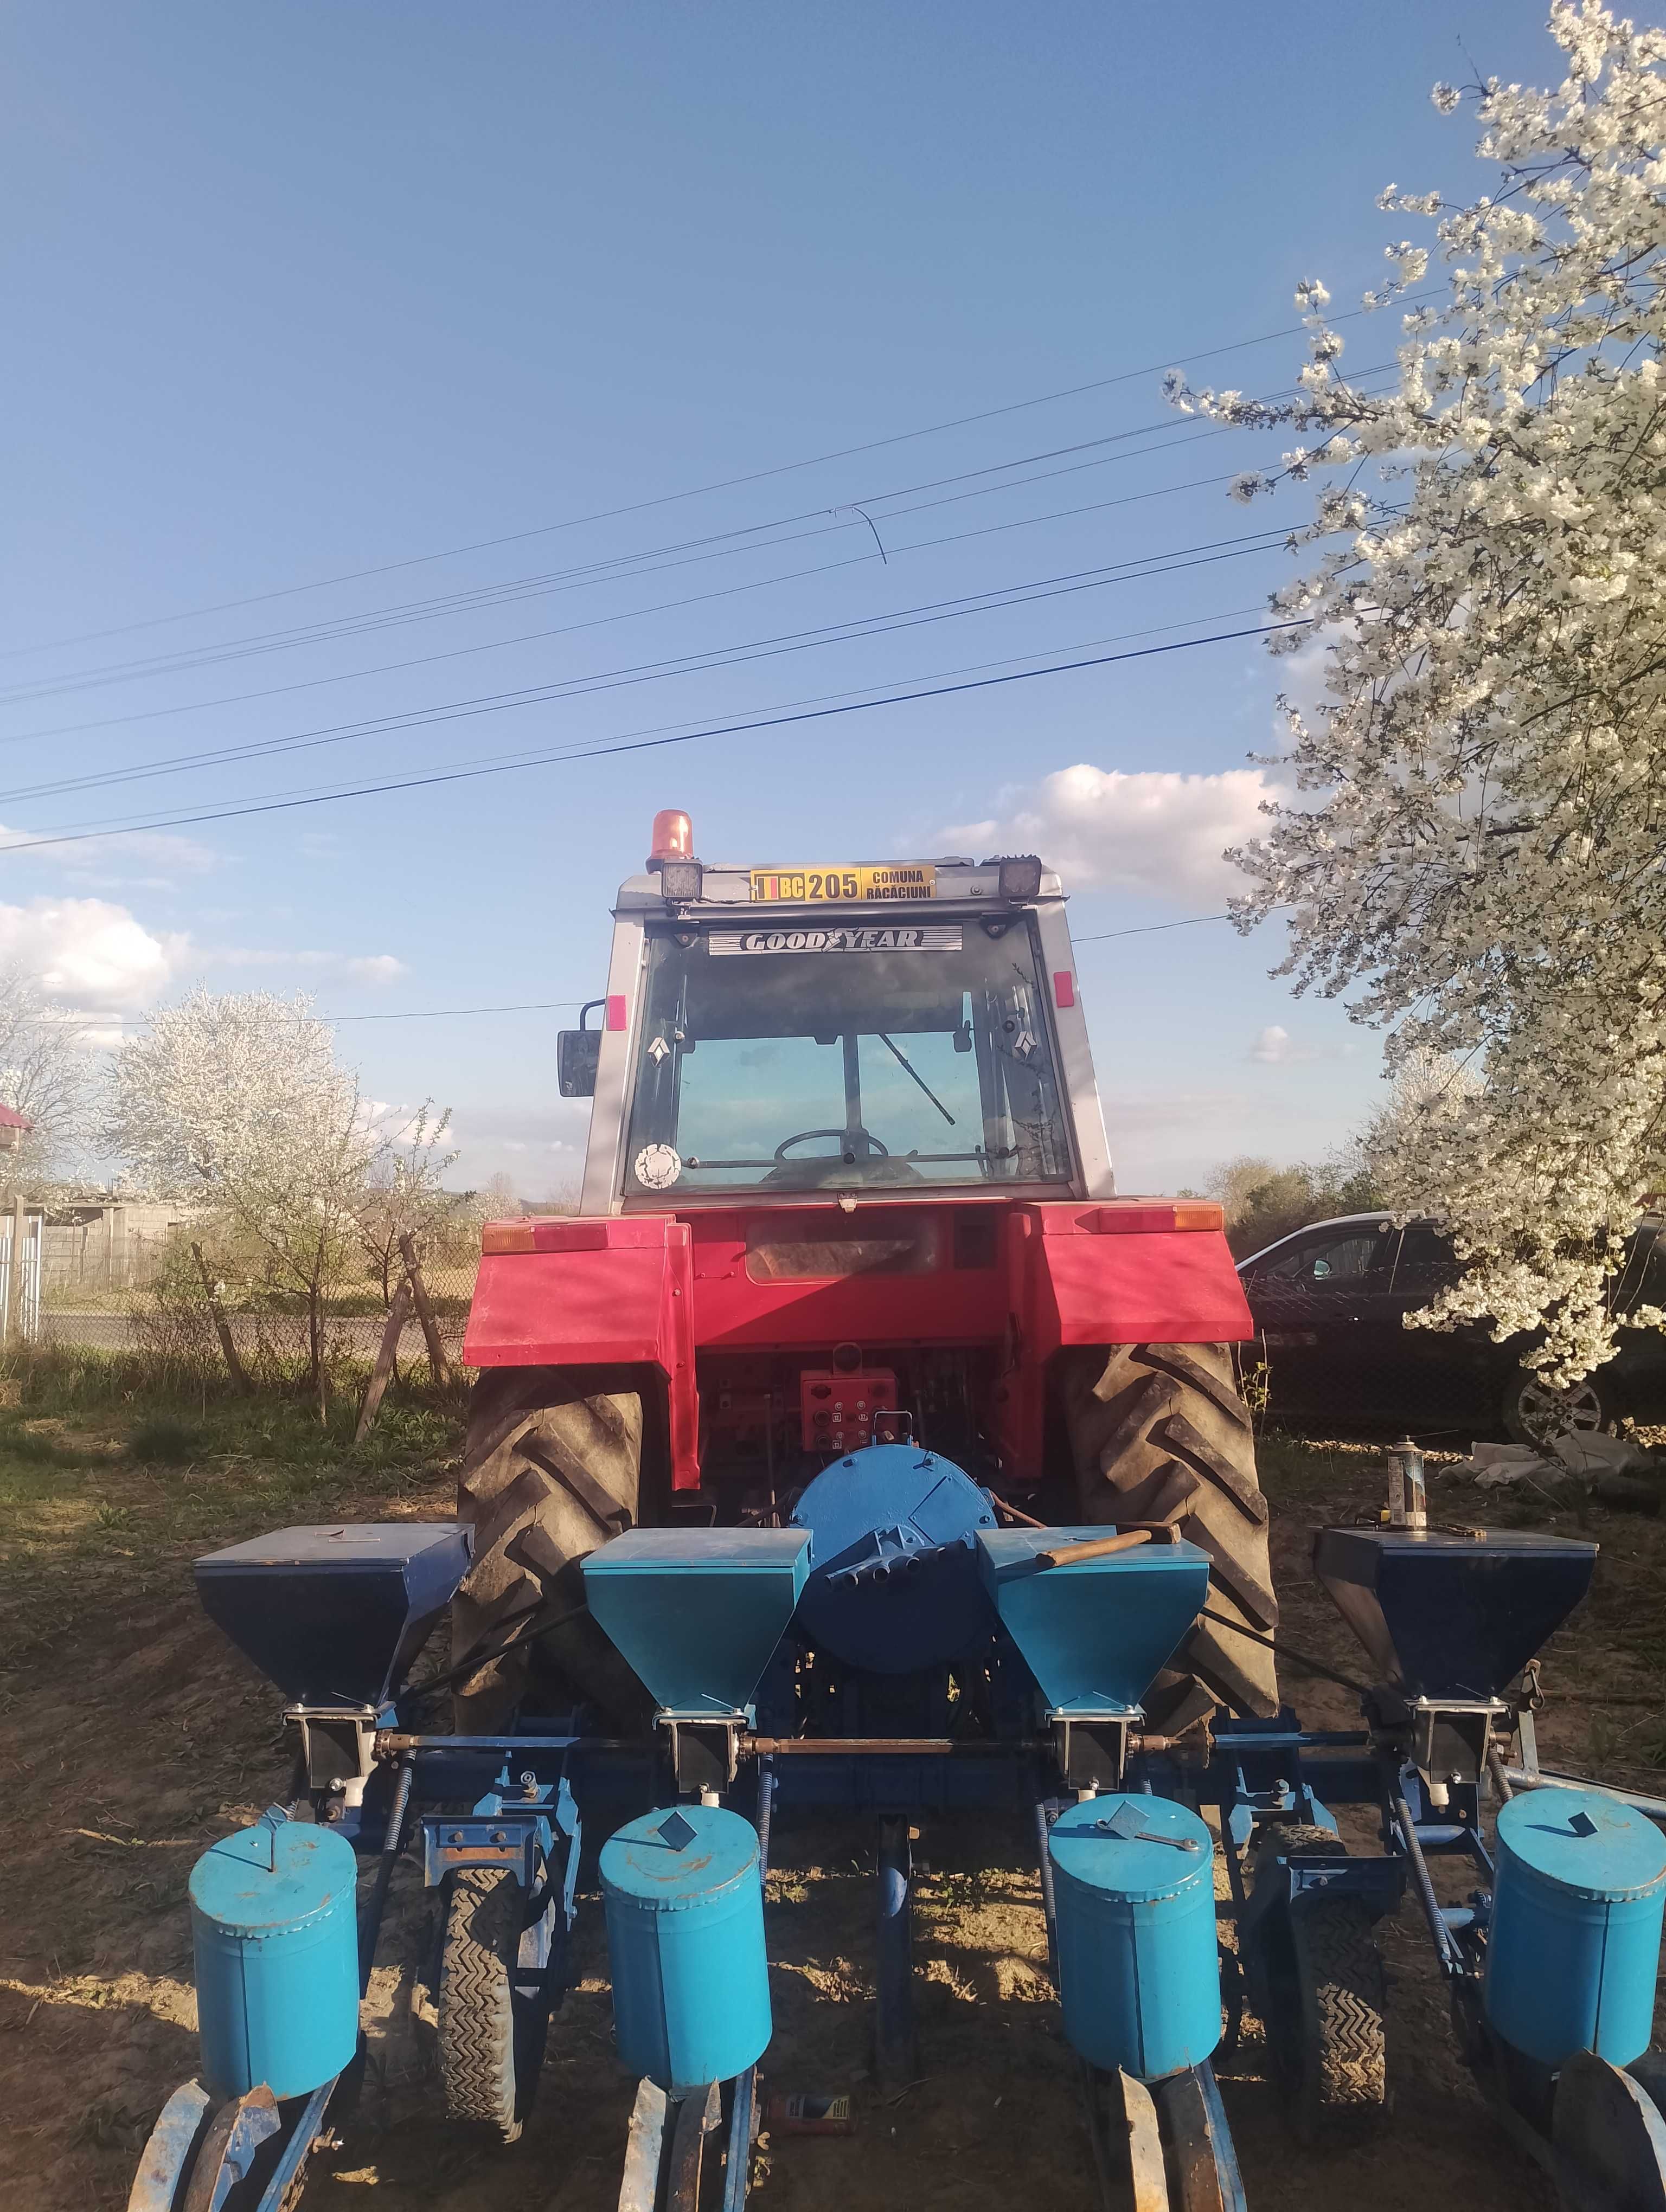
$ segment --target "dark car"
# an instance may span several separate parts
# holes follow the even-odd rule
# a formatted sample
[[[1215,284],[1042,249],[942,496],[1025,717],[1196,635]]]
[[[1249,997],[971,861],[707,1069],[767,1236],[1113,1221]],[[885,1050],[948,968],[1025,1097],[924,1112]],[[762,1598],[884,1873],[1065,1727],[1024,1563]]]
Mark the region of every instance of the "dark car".
[[[1483,1327],[1467,1325],[1450,1331],[1407,1328],[1403,1318],[1458,1280],[1463,1271],[1448,1237],[1432,1219],[1395,1220],[1372,1212],[1311,1224],[1240,1262],[1238,1269],[1267,1363],[1270,1409],[1275,1415],[1391,1423],[1427,1441],[1507,1436],[1543,1445],[1562,1432],[1611,1430],[1626,1417],[1644,1425],[1666,1422],[1666,1331],[1620,1327],[1619,1351],[1607,1364],[1570,1389],[1554,1389],[1522,1364],[1524,1339],[1494,1344]],[[1666,1307],[1666,1218],[1650,1213],[1633,1234],[1613,1296],[1617,1317],[1645,1304]]]

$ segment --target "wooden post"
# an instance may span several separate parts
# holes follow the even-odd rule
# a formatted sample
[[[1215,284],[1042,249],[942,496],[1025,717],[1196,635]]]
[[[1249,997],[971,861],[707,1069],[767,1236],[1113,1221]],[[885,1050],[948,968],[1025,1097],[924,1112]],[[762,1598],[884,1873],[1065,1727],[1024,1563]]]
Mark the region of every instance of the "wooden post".
[[[234,1388],[243,1395],[252,1395],[252,1383],[240,1360],[224,1309],[199,1243],[192,1242],[191,1249],[201,1278],[207,1304],[215,1326],[227,1367]]]
[[[448,1368],[437,1324],[417,1259],[414,1237],[408,1232],[399,1237],[399,1245],[416,1312],[425,1338],[432,1376],[436,1386],[443,1387],[448,1379]]]
[[[402,1279],[396,1289],[355,1431],[354,1444],[361,1443],[373,1423],[392,1373],[400,1338],[410,1311],[411,1296],[409,1279]]]

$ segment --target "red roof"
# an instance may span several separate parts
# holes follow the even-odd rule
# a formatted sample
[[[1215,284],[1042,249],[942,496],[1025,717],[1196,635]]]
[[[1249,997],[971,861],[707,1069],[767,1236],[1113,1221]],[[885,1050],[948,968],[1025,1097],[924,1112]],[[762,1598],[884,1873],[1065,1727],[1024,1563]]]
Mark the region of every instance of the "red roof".
[[[0,1104],[0,1127],[11,1127],[27,1131],[33,1127],[33,1121],[8,1107]]]

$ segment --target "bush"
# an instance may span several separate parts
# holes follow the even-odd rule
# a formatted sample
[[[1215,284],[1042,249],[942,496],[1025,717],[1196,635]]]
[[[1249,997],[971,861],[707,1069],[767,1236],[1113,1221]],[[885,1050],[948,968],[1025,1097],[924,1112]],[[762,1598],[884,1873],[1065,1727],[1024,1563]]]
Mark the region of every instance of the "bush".
[[[141,1420],[131,1433],[128,1448],[131,1458],[143,1464],[183,1465],[199,1455],[204,1441],[200,1431],[179,1419],[159,1413]]]
[[[1327,1162],[1277,1169],[1264,1160],[1239,1158],[1211,1176],[1207,1189],[1223,1204],[1228,1242],[1235,1258],[1242,1260],[1312,1222],[1370,1209],[1381,1202],[1369,1172],[1349,1163]]]

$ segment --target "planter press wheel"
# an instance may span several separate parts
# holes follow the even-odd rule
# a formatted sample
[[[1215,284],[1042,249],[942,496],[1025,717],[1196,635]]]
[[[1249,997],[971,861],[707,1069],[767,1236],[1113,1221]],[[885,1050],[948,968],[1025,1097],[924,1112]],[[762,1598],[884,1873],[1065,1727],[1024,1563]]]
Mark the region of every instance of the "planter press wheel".
[[[1308,1893],[1272,1917],[1266,1929],[1266,1983],[1270,2018],[1265,2022],[1272,2069],[1303,2142],[1365,2130],[1383,2116],[1387,2106],[1384,1972],[1369,1909],[1361,1899]],[[1265,1831],[1256,1856],[1275,1851],[1280,1856],[1309,1850],[1335,1855],[1347,1849],[1330,1831],[1307,1825]]]
[[[495,2130],[506,2145],[518,2139],[532,2100],[548,2037],[548,1998],[528,1991],[526,1982],[548,1962],[555,1901],[549,1898],[529,1925],[525,1891],[513,1873],[468,1868],[453,1876],[447,1892],[438,1987],[439,2063],[448,2118]]]

